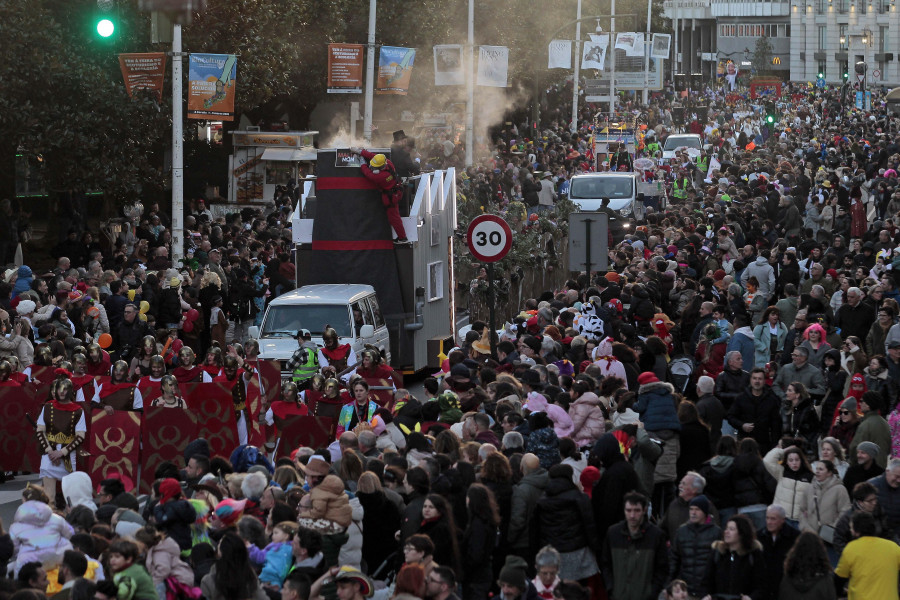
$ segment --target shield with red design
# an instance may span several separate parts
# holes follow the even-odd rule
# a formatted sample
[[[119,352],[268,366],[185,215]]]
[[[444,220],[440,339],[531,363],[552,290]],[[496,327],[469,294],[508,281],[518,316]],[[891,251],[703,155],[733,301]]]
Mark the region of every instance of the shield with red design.
[[[44,401],[49,399],[50,387],[56,376],[54,372],[57,368],[54,366],[42,366],[34,365],[30,365],[32,381],[30,385],[35,392],[36,397]]]
[[[181,458],[184,450],[188,443],[197,438],[198,425],[196,415],[187,409],[146,406],[144,410],[144,425],[142,429],[142,443],[141,462],[142,468],[141,491],[147,494],[154,479],[154,473],[163,461],[171,461],[184,468],[184,462]]]
[[[277,457],[290,456],[291,452],[300,447],[321,448],[327,447],[333,439],[333,424],[330,418],[307,416],[292,416],[280,423],[281,438],[278,444]]]
[[[362,376],[369,385],[370,397],[373,400],[381,407],[388,405],[392,401],[394,388],[392,381],[390,379],[378,377],[368,377]]]
[[[149,406],[151,402],[162,395],[161,386],[161,382],[153,382],[143,377],[138,383],[137,388],[141,395],[143,404],[145,407]]]
[[[0,387],[0,468],[4,471],[22,471],[39,472],[40,460],[41,455],[34,428],[43,404],[42,400],[30,386],[12,387]]]
[[[258,416],[260,412],[263,400],[260,385],[260,378],[255,372],[247,383],[246,390],[246,400],[248,416],[247,426],[248,434],[248,444],[261,448],[265,445],[266,441],[265,427],[259,423]]]
[[[274,402],[281,398],[281,385],[282,383],[280,365],[279,361],[275,360],[259,360],[257,363],[257,369],[261,383],[261,387],[263,396],[263,406],[267,408]]]
[[[136,488],[140,460],[141,420],[140,413],[129,411],[115,411],[109,416],[104,410],[92,409],[90,430],[88,438],[89,467],[92,483],[96,488],[104,479],[115,477],[121,479],[127,492]]]
[[[230,385],[225,382],[216,382],[212,383],[197,383],[183,384],[179,386],[191,412],[196,416],[198,424],[197,437],[202,437],[208,440],[212,455],[230,456],[231,452],[237,447],[238,443],[236,420]]]

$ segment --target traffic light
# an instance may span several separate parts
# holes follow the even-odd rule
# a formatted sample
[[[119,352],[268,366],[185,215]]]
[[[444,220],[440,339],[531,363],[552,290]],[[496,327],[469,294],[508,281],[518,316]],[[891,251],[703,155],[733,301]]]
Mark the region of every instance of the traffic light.
[[[771,125],[774,124],[775,120],[775,119],[774,115],[770,114],[766,115],[766,120],[767,124]]]
[[[116,0],[97,0],[97,8],[94,13],[92,22],[94,33],[100,38],[104,40],[109,40],[114,36],[118,27],[119,20],[117,11]]]
[[[776,119],[775,117],[776,107],[773,102],[765,102],[765,122],[770,126],[774,124]]]
[[[844,81],[847,81],[849,78],[849,73],[846,71],[843,72],[843,77]]]
[[[824,74],[823,72],[819,72],[818,75],[818,79],[824,79]]]

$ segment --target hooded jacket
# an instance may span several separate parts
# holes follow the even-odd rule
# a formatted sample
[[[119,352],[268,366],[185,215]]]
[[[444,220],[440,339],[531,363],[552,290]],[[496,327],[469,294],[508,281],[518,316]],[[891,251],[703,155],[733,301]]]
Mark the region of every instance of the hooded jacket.
[[[13,287],[11,298],[16,298],[21,293],[30,290],[33,279],[33,274],[31,268],[26,265],[23,265],[18,268],[17,275],[17,279]]]
[[[782,465],[784,450],[777,447],[769,451],[764,458],[764,463],[768,471],[777,481],[773,503],[784,508],[787,518],[798,521],[803,517],[803,513],[806,508],[806,501],[812,478],[812,474],[808,470],[798,473],[791,472]]]
[[[544,395],[539,393],[529,393],[527,400],[526,408],[532,412],[545,412],[553,423],[554,431],[558,438],[567,437],[571,436],[573,428],[573,421],[569,414],[561,406],[550,403]]]
[[[735,459],[731,456],[719,455],[712,458],[701,466],[697,472],[706,479],[707,483],[704,493],[713,505],[720,509],[733,508],[735,504],[734,491],[731,479],[731,470]]]
[[[534,522],[536,533],[537,548],[550,544],[561,553],[570,552],[589,546],[596,556],[600,552],[596,544],[597,537],[591,534],[594,530],[594,516],[591,509],[590,499],[578,489],[570,477],[550,477],[542,498],[538,501],[534,510]]]
[[[759,504],[771,504],[777,485],[775,478],[767,471],[762,459],[752,454],[739,454],[734,460],[731,471],[731,481],[734,492],[735,506],[742,507]]]
[[[592,392],[585,392],[580,397],[570,404],[569,411],[572,423],[572,431],[570,436],[579,448],[592,445],[605,431],[605,420],[599,397]]]
[[[549,482],[549,476],[547,470],[541,467],[523,476],[519,483],[515,485],[511,501],[510,521],[508,531],[508,537],[509,547],[517,549],[524,548],[529,545],[528,532],[529,528],[534,521],[533,517],[537,503],[541,497]]]
[[[189,550],[192,546],[191,527],[197,519],[197,514],[192,504],[188,500],[181,499],[177,500],[170,500],[162,504],[158,504],[154,507],[153,512],[157,527],[175,541],[182,550]]]
[[[347,497],[351,511],[351,522],[346,532],[349,536],[348,541],[343,544],[340,549],[339,560],[339,565],[348,565],[361,570],[362,550],[364,542],[364,509],[359,499],[355,497],[349,497],[348,493],[344,491],[343,494]],[[372,567],[377,569],[377,564]]]
[[[594,486],[591,498],[598,535],[604,536],[609,527],[620,520],[620,516],[624,514],[624,495],[629,491],[640,488],[640,482],[633,466],[627,462],[621,452],[618,440],[610,433],[604,433],[594,445],[591,451],[591,456],[600,461],[603,471],[601,476]]]
[[[640,415],[646,430],[651,431],[669,430],[680,431],[681,425],[678,419],[674,401],[674,388],[671,384],[664,382],[652,382],[640,386],[637,401],[633,408]]]
[[[741,284],[745,287],[750,277],[755,276],[759,283],[758,293],[761,293],[767,299],[771,298],[775,289],[775,274],[773,268],[767,259],[762,256],[758,256],[755,261],[745,268],[741,276]]]
[[[746,551],[730,552],[724,541],[715,541],[712,547],[713,551],[710,556],[707,566],[702,595],[708,594],[713,595],[718,594],[739,596],[745,594],[753,600],[762,600],[766,578],[765,562],[760,541],[754,541],[752,549]]]
[[[330,520],[345,528],[349,526],[352,520],[352,510],[347,496],[344,492],[344,486],[342,480],[335,475],[327,475],[323,481],[310,492],[311,506],[307,511],[300,513],[299,517]]]
[[[526,447],[527,451],[536,455],[540,461],[541,467],[548,469],[554,465],[559,463],[561,459],[558,451],[559,439],[554,430],[550,427],[545,427],[531,432],[527,438]]]
[[[194,572],[180,557],[181,550],[175,540],[169,537],[165,538],[147,551],[145,565],[155,585],[163,584],[168,577],[174,577],[183,585],[190,587],[194,585]]]
[[[73,549],[69,539],[74,533],[73,528],[60,516],[53,513],[49,506],[42,502],[32,500],[22,503],[16,511],[13,524],[9,527],[9,534],[12,539],[16,554],[14,571],[17,576],[22,566],[29,562],[39,562],[43,564],[59,564],[65,551]]]
[[[97,507],[93,499],[92,483],[90,477],[87,473],[80,471],[75,471],[63,477],[61,481],[63,496],[70,507],[80,506],[84,506],[96,513]]]
[[[831,476],[823,482],[814,479],[807,493],[804,514],[800,520],[801,531],[811,531],[817,533],[823,525],[835,526],[842,513],[851,507],[851,501],[848,493],[839,477]]]
[[[669,579],[683,579],[688,585],[689,594],[700,597],[703,589],[703,580],[713,543],[721,537],[722,529],[714,523],[711,517],[707,516],[706,521],[700,525],[688,522],[678,528],[672,541],[669,557]]]

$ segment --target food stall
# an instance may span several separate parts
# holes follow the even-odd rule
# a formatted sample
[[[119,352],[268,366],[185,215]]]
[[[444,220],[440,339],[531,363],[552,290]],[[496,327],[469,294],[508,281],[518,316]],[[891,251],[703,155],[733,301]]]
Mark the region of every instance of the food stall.
[[[254,204],[270,204],[273,200],[277,186],[286,186],[291,181],[296,182],[304,177],[313,173],[316,156],[314,145],[314,138],[319,131],[267,132],[249,131],[233,131],[233,153],[229,159],[229,170],[230,174],[227,200],[229,204],[243,205]]]

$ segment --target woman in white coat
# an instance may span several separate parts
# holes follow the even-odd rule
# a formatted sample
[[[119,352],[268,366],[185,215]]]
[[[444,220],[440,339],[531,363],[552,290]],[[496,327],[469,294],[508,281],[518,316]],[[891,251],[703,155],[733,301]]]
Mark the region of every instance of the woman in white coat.
[[[786,450],[776,446],[764,456],[764,463],[768,471],[777,481],[773,503],[782,507],[785,511],[787,520],[796,527],[800,521],[807,503],[807,492],[813,477],[812,471],[802,450],[796,446],[790,446]]]

